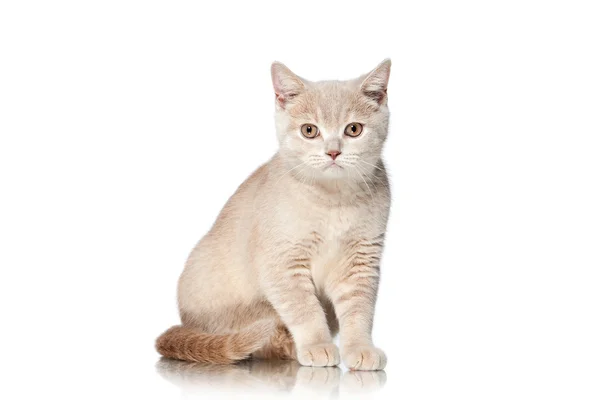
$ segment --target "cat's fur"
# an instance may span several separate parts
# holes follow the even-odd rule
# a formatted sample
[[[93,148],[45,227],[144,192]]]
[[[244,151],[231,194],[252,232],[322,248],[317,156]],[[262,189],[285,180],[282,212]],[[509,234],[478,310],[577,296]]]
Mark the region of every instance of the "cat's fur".
[[[179,281],[178,296],[182,325],[171,328],[156,340],[159,354],[176,359],[215,363],[229,363],[250,357],[295,358],[303,365],[330,366],[340,363],[340,353],[331,338],[339,331],[341,358],[349,368],[373,370],[385,368],[386,358],[381,350],[373,346],[371,333],[380,272],[379,267],[390,204],[390,191],[381,153],[388,129],[387,86],[391,62],[387,59],[370,73],[354,80],[311,82],[297,76],[281,63],[272,64],[272,75],[276,98],[276,130],[280,145],[278,153],[249,177],[228,201],[211,229],[192,251]],[[309,140],[301,134],[300,127],[308,122],[319,127],[320,136]],[[356,138],[344,136],[344,128],[353,121],[364,125],[362,134]],[[329,151],[339,151],[334,167]]]

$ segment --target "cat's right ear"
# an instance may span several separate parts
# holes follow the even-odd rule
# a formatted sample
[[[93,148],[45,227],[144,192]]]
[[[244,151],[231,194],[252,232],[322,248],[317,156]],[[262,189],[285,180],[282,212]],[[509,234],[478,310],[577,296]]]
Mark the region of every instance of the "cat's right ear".
[[[289,101],[302,92],[305,88],[303,81],[288,68],[283,64],[279,62],[273,62],[271,69],[272,81],[276,99],[278,106],[285,108]]]

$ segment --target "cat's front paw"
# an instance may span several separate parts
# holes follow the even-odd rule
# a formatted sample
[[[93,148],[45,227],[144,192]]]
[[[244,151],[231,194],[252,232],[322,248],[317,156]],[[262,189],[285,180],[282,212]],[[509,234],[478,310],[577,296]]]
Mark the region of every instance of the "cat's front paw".
[[[337,366],[340,362],[340,356],[336,345],[329,343],[322,343],[324,344],[319,344],[304,346],[299,349],[297,353],[298,362],[305,366],[323,367],[328,366]]]
[[[373,346],[367,345],[361,346],[350,346],[344,349],[342,353],[342,357],[345,365],[352,370],[380,370],[384,369],[387,363],[387,359],[385,353],[381,350]]]

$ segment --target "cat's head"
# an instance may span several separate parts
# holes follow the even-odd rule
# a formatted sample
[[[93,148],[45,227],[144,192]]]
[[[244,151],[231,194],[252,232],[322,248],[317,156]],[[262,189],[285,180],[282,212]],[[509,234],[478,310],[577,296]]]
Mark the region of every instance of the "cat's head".
[[[326,180],[337,179],[352,179],[361,180],[365,174],[371,173],[380,159],[383,146],[387,135],[389,115],[387,104],[387,86],[390,73],[391,61],[386,59],[369,73],[356,79],[345,81],[329,81],[311,82],[296,75],[283,64],[276,62],[272,64],[271,71],[276,100],[276,127],[280,148],[280,153],[288,168],[295,168],[292,174],[310,179]]]

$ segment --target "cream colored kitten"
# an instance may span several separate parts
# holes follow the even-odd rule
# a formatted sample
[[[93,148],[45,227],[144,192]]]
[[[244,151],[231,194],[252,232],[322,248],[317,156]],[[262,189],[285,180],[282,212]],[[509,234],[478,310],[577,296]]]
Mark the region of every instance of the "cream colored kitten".
[[[272,64],[272,77],[276,99],[276,130],[280,145],[278,153],[249,177],[228,201],[212,228],[191,253],[179,281],[178,296],[182,325],[171,328],[157,339],[157,351],[165,356],[178,359],[214,363],[231,363],[251,356],[265,358],[294,358],[306,366],[334,366],[342,360],[350,369],[371,370],[383,369],[387,363],[384,353],[373,345],[371,335],[380,271],[380,263],[390,204],[390,190],[381,155],[388,128],[387,86],[392,62],[385,60],[370,73],[354,80],[311,82],[297,76],[281,63]],[[332,341],[332,337],[340,331],[340,352]]]

